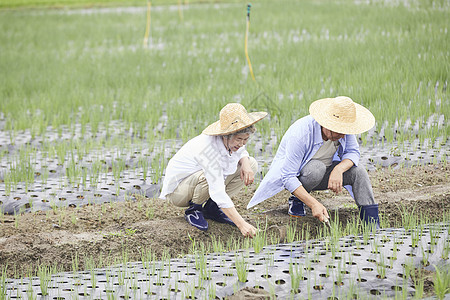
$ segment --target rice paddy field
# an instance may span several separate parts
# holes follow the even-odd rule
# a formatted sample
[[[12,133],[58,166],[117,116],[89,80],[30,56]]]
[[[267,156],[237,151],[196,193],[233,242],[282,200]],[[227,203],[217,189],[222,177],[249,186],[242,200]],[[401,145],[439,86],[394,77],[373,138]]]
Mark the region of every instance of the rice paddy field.
[[[260,164],[256,186],[266,172],[284,133],[294,121],[308,114],[308,107],[313,100],[344,95],[369,108],[377,120],[373,130],[358,136],[364,164],[372,171],[413,169],[418,165],[439,166],[444,184],[448,181],[450,103],[448,88],[450,40],[448,35],[450,0],[287,1],[254,1],[251,6],[250,23],[246,21],[247,1],[174,1],[130,2],[14,1],[0,0],[0,189],[1,227],[11,219],[17,230],[22,216],[60,213],[60,220],[51,223],[60,228],[78,223],[76,215],[70,211],[98,205],[104,214],[117,202],[139,203],[147,220],[158,214],[157,198],[167,162],[184,143],[201,132],[207,125],[217,120],[220,109],[227,103],[240,102],[250,111],[267,111],[270,116],[257,124],[257,132],[246,146]],[[68,269],[37,261],[29,273],[11,270],[14,260],[3,259],[0,298],[49,299],[41,284],[33,288],[32,276],[40,272],[39,278]],[[162,276],[171,276],[170,267],[168,273],[152,271],[158,291],[145,290],[140,284],[135,298],[220,298],[230,295],[246,285],[231,286],[211,280],[211,274],[203,274],[203,282],[224,288],[215,295],[215,289],[181,284],[187,288],[163,284]],[[130,290],[120,284],[96,288],[96,281],[80,293],[76,278],[64,292],[56,283],[50,294],[54,299],[93,298],[114,299],[131,297]],[[415,252],[417,256],[439,249],[445,254],[435,256],[448,262],[448,194],[444,191],[439,201],[445,210],[432,218],[406,226],[404,220],[396,225],[412,232],[435,226],[447,235],[440,235],[441,243]],[[273,296],[301,298],[338,296],[329,289],[296,293],[287,292],[276,280],[270,284],[253,281],[251,286],[261,286]],[[363,287],[369,297],[413,297],[414,291],[391,284],[389,293],[371,294],[372,289]],[[357,236],[357,231],[342,230],[333,240],[337,246],[350,235]],[[89,263],[85,260],[83,266],[92,269],[110,266],[115,262]],[[120,239],[135,235],[133,227],[120,228]],[[159,263],[167,263],[169,250],[157,249]],[[126,272],[104,269],[97,272],[105,274],[112,271],[120,280],[131,268],[126,267]],[[0,242],[8,238],[5,226]],[[289,241],[294,242],[305,238],[304,234]],[[245,248],[243,243],[227,249]],[[236,261],[245,255],[232,254]],[[66,255],[73,261],[75,256],[72,252]],[[329,231],[321,236],[334,237]],[[291,286],[297,285],[283,277]],[[372,237],[381,240],[383,234]],[[447,267],[442,274],[450,274]],[[296,250],[297,243],[289,247]],[[190,252],[195,256],[198,248]]]

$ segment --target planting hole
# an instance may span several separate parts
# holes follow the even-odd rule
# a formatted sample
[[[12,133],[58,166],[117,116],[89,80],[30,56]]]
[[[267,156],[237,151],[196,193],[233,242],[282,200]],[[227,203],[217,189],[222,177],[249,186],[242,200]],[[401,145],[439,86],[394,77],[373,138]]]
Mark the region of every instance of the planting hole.
[[[280,280],[276,280],[275,283],[278,285],[282,285],[286,283],[285,280],[281,279]]]
[[[402,287],[400,286],[392,286],[391,289],[395,291],[402,291]]]
[[[331,275],[323,273],[318,275],[321,277],[323,277],[327,278]]]
[[[77,199],[84,199],[84,196],[83,195],[79,195],[78,194]]]
[[[217,282],[216,285],[224,287],[225,285],[226,287],[226,283],[222,282]]]
[[[381,292],[375,289],[371,289],[373,290],[370,290],[370,294],[375,295],[380,295],[381,293]]]
[[[357,281],[360,282],[367,282],[367,279],[363,278],[358,278]]]
[[[324,288],[324,286],[322,285],[315,285],[313,286],[314,290],[323,290]]]
[[[369,272],[374,270],[371,268],[364,268],[361,270]]]

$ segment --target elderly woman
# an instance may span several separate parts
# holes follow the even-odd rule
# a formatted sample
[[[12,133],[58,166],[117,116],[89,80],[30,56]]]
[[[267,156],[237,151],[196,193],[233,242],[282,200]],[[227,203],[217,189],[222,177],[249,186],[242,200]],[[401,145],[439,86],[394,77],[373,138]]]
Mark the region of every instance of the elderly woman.
[[[243,235],[251,237],[256,233],[256,228],[244,220],[236,210],[230,197],[234,195],[245,185],[250,185],[254,179],[254,175],[257,170],[257,163],[244,148],[251,134],[255,132],[254,124],[264,118],[268,114],[264,112],[258,112],[248,113],[242,105],[237,103],[229,103],[220,112],[220,119],[206,128],[200,135],[190,140],[172,157],[167,166],[160,198],[167,199],[177,206],[182,207],[188,207],[184,215],[188,223],[205,232],[208,228],[208,222],[204,219],[211,219],[218,222],[231,224],[237,226]]]

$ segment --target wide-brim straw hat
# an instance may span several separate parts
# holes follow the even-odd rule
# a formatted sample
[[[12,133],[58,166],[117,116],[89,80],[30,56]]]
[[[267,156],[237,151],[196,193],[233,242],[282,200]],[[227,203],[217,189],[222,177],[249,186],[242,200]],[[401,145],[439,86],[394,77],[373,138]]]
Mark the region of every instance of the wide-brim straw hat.
[[[230,103],[221,109],[219,116],[219,120],[211,124],[206,128],[204,129],[202,133],[208,135],[226,135],[231,134],[248,127],[254,124],[262,119],[267,116],[267,112],[254,112],[248,113],[244,106],[238,103]]]
[[[314,101],[309,108],[310,115],[323,127],[340,134],[358,134],[370,130],[375,124],[375,118],[369,110],[360,104],[354,102],[350,97],[340,96],[335,98],[327,98]]]

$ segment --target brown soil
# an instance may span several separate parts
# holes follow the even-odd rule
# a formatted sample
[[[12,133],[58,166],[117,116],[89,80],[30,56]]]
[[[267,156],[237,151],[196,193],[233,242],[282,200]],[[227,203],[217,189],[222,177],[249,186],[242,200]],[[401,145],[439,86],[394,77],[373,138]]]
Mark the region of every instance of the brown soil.
[[[243,241],[239,230],[235,227],[210,221],[208,232],[203,232],[187,224],[183,216],[185,211],[159,199],[138,199],[133,201],[45,211],[14,216],[5,215],[0,216],[0,266],[8,266],[7,275],[11,277],[27,276],[41,264],[58,266],[58,271],[72,271],[72,261],[76,254],[79,261],[79,270],[84,268],[86,259],[95,259],[97,268],[122,260],[125,252],[129,261],[139,261],[141,251],[149,248],[159,257],[164,253],[169,253],[173,258],[190,252],[193,238],[198,242],[211,243],[212,237],[224,241]],[[382,169],[369,173],[371,178],[376,199],[380,204],[380,210],[386,226],[401,226],[402,211],[419,213],[431,220],[442,217],[444,211],[450,211],[450,167],[446,165],[428,165],[395,170]],[[293,219],[287,215],[287,203],[288,193],[284,191],[257,206],[256,209],[246,210],[246,206],[256,187],[252,186],[233,199],[237,209],[252,224],[266,226],[273,242],[283,242],[286,235],[286,225],[292,223],[296,224],[299,230],[307,223],[310,229],[310,237],[314,237],[317,228],[322,225],[310,216]],[[330,211],[332,218],[336,213],[343,224],[358,214],[354,202],[346,192],[339,195],[324,191],[314,193]],[[255,295],[262,298],[266,295]]]

